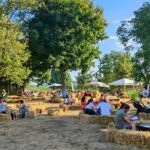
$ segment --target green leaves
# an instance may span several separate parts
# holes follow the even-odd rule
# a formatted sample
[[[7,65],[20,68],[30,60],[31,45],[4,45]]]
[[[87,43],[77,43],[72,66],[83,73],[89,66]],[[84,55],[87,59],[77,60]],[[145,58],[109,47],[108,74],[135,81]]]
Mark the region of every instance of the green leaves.
[[[134,62],[134,70],[133,70],[135,78],[138,81],[149,82],[150,80],[150,59],[149,61],[150,55],[150,43],[149,45],[150,37],[150,3],[148,2],[146,3],[144,3],[143,6],[136,11],[134,13],[135,16],[131,21],[127,22],[123,22],[121,26],[118,29],[118,35],[120,39],[120,40],[124,45],[126,50],[130,50],[128,49],[132,47],[135,51]],[[128,43],[131,43],[131,45],[128,45]],[[128,42],[132,40],[133,42]],[[132,43],[134,42],[134,44]]]
[[[20,32],[19,26],[16,24],[11,23],[8,18],[4,17],[1,17],[0,20],[0,36],[1,34],[0,41],[0,77],[2,81],[0,86],[2,87],[7,86],[14,85],[23,86],[25,79],[26,81],[30,73],[30,71],[26,66],[26,64],[30,56],[30,55],[29,51],[25,50],[27,46],[25,42],[20,41],[19,37],[23,36],[22,32]],[[5,85],[8,84],[10,85]]]
[[[92,81],[94,75],[90,72],[83,72],[85,73],[79,72],[77,78],[76,76],[77,82],[79,87],[83,87],[88,83]]]
[[[75,70],[82,67],[83,60],[88,65],[90,66],[93,59],[98,57],[100,51],[94,47],[96,43],[104,38],[104,31],[106,24],[105,20],[103,18],[103,14],[100,8],[95,9],[93,5],[89,6],[89,1],[77,1],[73,0],[73,1],[68,0],[64,1],[56,1],[50,0],[48,1],[44,1],[44,7],[37,9],[34,14],[36,16],[28,22],[29,32],[29,45],[31,52],[34,56],[31,57],[37,57],[37,55],[44,55],[48,56],[44,59],[47,59],[49,63],[56,67],[60,68],[60,67],[66,70],[70,69],[71,70]],[[91,59],[87,59],[87,56],[93,58]]]
[[[100,60],[99,69],[97,73],[96,72],[96,77],[97,79],[106,83],[111,82],[115,80],[117,80],[125,77],[126,78],[130,78],[132,77],[132,73],[133,67],[132,59],[131,55],[127,53],[123,53],[115,51],[113,51],[109,54],[105,54]]]

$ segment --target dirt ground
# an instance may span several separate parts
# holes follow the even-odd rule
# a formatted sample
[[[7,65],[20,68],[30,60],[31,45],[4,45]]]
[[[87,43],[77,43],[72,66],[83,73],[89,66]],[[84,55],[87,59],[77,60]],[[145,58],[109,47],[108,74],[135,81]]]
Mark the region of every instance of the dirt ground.
[[[1,122],[0,125],[0,150],[141,150],[141,149],[134,147],[125,146],[121,146],[116,144],[108,143],[106,139],[106,136],[105,129],[103,129],[98,125],[86,124],[79,121],[78,115],[78,111],[70,112],[68,111],[64,116],[56,117],[44,116],[40,116],[33,119],[16,120],[9,122]]]

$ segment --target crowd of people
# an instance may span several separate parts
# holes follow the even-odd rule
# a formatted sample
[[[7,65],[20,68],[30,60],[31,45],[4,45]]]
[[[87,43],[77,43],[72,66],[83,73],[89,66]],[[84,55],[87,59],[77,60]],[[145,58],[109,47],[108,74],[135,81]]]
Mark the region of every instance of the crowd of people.
[[[136,125],[133,120],[132,117],[135,116],[136,116],[137,119],[139,119],[139,116],[138,116],[140,112],[150,113],[150,103],[148,102],[146,107],[142,101],[143,96],[140,94],[135,98],[131,97],[131,100],[125,103],[120,103],[120,106],[116,112],[115,117],[115,127],[118,129],[125,129],[123,128],[130,129],[136,129]],[[83,110],[85,114],[94,115],[110,116],[112,113],[112,106],[107,98],[107,96],[102,94],[98,102],[94,102],[91,96],[87,103],[86,100],[86,95],[83,96],[81,101],[81,105],[82,109]],[[127,112],[129,111],[130,107],[127,103],[129,102],[132,102],[133,106],[137,109],[136,114],[135,114],[131,117],[128,117]]]

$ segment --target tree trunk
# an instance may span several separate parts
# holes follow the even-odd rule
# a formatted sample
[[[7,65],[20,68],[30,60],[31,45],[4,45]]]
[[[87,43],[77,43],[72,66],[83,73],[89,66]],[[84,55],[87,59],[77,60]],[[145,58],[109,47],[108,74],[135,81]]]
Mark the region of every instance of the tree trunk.
[[[66,94],[67,96],[66,91],[66,71],[62,70],[60,70],[61,76],[61,80],[62,88],[61,86],[63,98],[66,98]]]

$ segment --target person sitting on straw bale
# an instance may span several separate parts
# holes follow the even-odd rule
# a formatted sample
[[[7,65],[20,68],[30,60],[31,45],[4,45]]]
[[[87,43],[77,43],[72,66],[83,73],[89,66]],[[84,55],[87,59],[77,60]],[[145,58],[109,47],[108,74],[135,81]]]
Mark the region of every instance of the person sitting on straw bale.
[[[0,100],[0,113],[6,114],[10,114],[13,121],[15,114],[15,112],[11,110],[10,106],[9,108],[6,102],[1,99]]]
[[[142,101],[142,97],[134,99],[131,99],[131,101],[133,104],[133,105],[137,110],[136,116],[137,115],[141,112],[145,112],[145,110],[146,106],[144,105]]]
[[[19,108],[19,118],[21,119],[25,118],[25,115],[27,111],[27,107],[24,102],[24,100],[20,100],[19,103],[20,104],[16,106]]]
[[[68,95],[64,102],[65,105],[71,105],[75,102],[74,101],[71,95]]]
[[[96,108],[97,110],[97,114],[104,116],[110,116],[112,112],[112,108],[110,104],[105,100],[104,100],[98,104]]]
[[[85,107],[85,114],[94,115],[96,115],[97,111],[96,110],[96,104],[94,103],[92,97],[88,102]]]
[[[104,99],[104,95],[102,93],[101,96],[99,100],[99,102],[102,102]]]
[[[86,100],[85,96],[83,96],[81,100],[81,107],[84,112],[85,112]]]
[[[115,127],[118,129],[134,129],[135,131],[136,127],[136,126],[133,121],[131,121],[127,115],[127,113],[130,108],[131,107],[127,104],[124,104],[121,109],[120,109],[116,112],[115,119]]]

